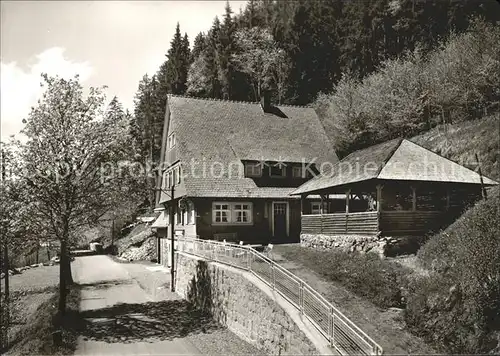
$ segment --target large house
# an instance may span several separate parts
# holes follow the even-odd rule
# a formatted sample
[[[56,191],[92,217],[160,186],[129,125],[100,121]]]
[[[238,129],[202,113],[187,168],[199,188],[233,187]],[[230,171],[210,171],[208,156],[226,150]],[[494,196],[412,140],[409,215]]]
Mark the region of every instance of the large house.
[[[267,96],[263,97],[260,103],[205,99],[168,95],[161,156],[161,182],[157,200],[161,214],[153,225],[160,239],[159,254],[163,238],[171,235],[170,214],[174,214],[174,233],[180,235],[248,243],[285,242],[298,241],[300,232],[301,199],[289,194],[312,177],[318,170],[319,165],[325,162],[336,163],[338,159],[320,120],[313,108],[271,104]],[[307,201],[308,209],[319,213],[321,209],[319,197],[312,195]]]

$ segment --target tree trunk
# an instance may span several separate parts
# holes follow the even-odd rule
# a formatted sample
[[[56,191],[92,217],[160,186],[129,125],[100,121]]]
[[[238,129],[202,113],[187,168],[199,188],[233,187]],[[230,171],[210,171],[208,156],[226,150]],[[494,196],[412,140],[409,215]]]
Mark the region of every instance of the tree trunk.
[[[4,286],[4,298],[3,305],[1,309],[2,315],[1,314],[2,322],[2,334],[1,336],[2,340],[1,347],[2,351],[7,350],[9,346],[8,333],[10,322],[10,310],[9,306],[10,302],[9,272],[8,249],[7,241],[5,240],[3,248],[4,255],[3,258]]]
[[[59,276],[59,296],[58,311],[60,316],[65,314],[66,307],[67,284],[66,271],[67,266],[66,263],[66,255],[65,250],[67,250],[67,241],[63,238],[61,241],[60,253]]]
[[[59,309],[59,316],[64,315],[66,308],[66,299],[68,288],[73,282],[71,271],[71,267],[70,263],[68,246],[69,234],[69,225],[67,219],[63,224],[63,230],[61,242],[60,253],[60,269],[59,302],[58,311]]]

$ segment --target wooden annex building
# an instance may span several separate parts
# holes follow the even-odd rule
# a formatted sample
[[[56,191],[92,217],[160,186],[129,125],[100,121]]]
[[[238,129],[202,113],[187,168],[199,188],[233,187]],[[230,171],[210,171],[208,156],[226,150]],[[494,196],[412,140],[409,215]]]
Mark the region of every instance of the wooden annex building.
[[[405,139],[395,139],[352,153],[336,164],[330,174],[317,177],[307,182],[292,193],[301,196],[303,203],[310,194],[320,194],[324,203],[320,214],[311,214],[307,207],[304,203],[301,216],[302,235],[371,235],[394,236],[422,235],[445,226],[458,217],[466,207],[481,198],[483,186],[490,186],[498,183],[471,170]],[[328,201],[331,194],[344,194],[343,209],[332,209]]]

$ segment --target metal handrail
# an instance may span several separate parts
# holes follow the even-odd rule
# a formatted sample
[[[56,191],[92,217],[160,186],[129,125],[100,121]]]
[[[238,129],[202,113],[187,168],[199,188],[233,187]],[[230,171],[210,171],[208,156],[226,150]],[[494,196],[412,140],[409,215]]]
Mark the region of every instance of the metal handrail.
[[[290,303],[299,310],[301,317],[305,316],[341,355],[360,354],[382,355],[383,351],[382,347],[378,344],[318,292],[307,283],[297,276],[250,246],[207,240],[191,237],[178,237],[176,247],[180,251],[246,270],[250,272],[283,296]],[[192,248],[188,251],[187,244],[192,243]],[[197,248],[198,244],[202,247],[208,247],[208,251],[204,248]],[[276,274],[280,274],[280,278],[276,279]],[[262,269],[258,266],[262,263]]]

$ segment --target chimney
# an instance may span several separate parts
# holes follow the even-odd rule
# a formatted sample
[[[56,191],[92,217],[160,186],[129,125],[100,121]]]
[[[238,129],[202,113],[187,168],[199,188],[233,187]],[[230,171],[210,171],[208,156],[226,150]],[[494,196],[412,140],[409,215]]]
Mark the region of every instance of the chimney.
[[[262,90],[261,93],[261,97],[260,99],[262,110],[266,113],[270,112],[271,106],[271,96],[269,91],[267,90]]]

